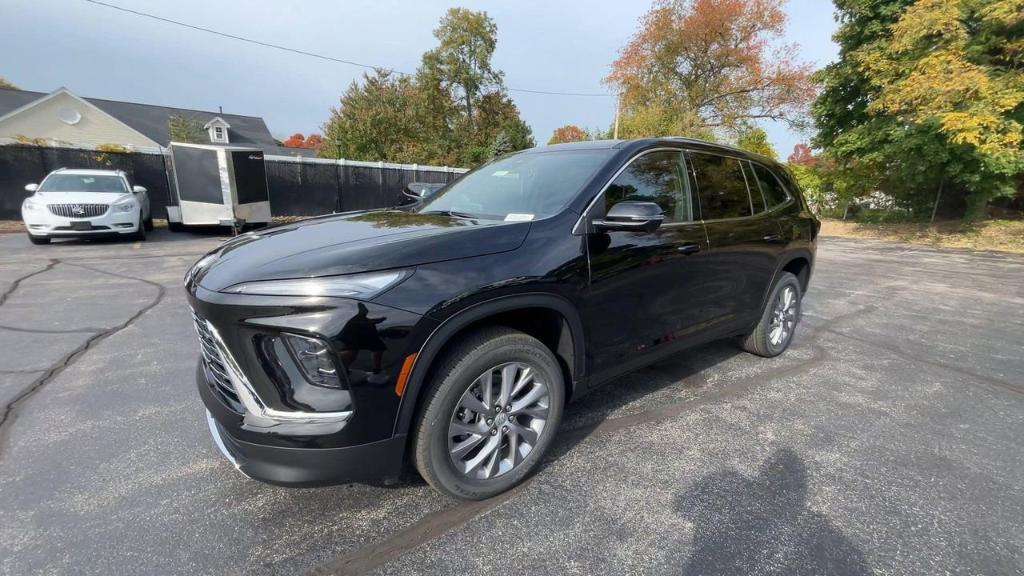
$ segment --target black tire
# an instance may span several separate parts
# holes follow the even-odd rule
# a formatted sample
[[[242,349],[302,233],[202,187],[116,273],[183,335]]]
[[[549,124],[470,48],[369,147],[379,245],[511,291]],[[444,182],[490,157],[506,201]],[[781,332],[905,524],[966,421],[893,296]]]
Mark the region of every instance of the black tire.
[[[802,293],[799,282],[796,276],[788,272],[781,272],[770,293],[757,326],[742,340],[742,348],[749,353],[768,358],[777,356],[784,352],[790,344],[800,319],[802,298]],[[776,343],[772,341],[771,335],[773,327],[772,322],[777,313],[776,305],[786,289],[791,290],[795,298],[792,313],[792,324],[788,330],[783,331],[784,336]]]
[[[132,237],[133,240],[138,241],[144,241],[146,238],[146,231],[147,229],[145,225],[141,213],[138,224],[138,228],[136,232]]]
[[[43,245],[51,243],[51,238],[47,237],[43,237],[35,236],[29,233],[28,236],[32,244],[37,245]]]
[[[414,425],[414,459],[416,467],[427,482],[437,490],[459,499],[480,500],[494,496],[521,483],[540,463],[551,444],[559,426],[565,401],[565,387],[560,365],[549,349],[536,339],[524,333],[504,327],[494,327],[481,330],[460,341],[446,353],[435,372],[418,420]],[[510,362],[522,363],[535,370],[539,381],[546,383],[548,406],[547,419],[531,451],[508,471],[487,479],[471,478],[457,470],[449,454],[448,437],[449,427],[463,397],[478,377],[489,369]],[[502,453],[508,445],[501,445],[497,452]]]
[[[168,230],[171,232],[182,232],[186,229],[182,223],[168,220]]]
[[[154,230],[154,224],[153,219],[151,214],[149,217],[145,219],[144,223],[144,227],[146,231],[150,231]]]

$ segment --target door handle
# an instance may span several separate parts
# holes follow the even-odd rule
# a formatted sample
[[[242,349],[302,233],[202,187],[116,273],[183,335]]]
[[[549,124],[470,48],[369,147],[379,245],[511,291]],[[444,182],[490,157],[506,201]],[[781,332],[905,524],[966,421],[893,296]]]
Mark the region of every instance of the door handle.
[[[764,235],[763,240],[767,242],[774,242],[779,240],[781,235],[775,234]]]
[[[701,248],[699,244],[692,243],[679,246],[677,249],[678,252],[686,255],[693,254],[699,252]]]

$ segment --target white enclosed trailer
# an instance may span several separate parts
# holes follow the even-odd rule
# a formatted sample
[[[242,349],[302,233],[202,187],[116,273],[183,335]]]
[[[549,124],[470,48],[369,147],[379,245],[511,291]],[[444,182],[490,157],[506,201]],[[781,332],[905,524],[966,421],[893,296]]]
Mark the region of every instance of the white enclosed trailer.
[[[239,229],[246,224],[267,224],[272,220],[263,150],[250,148],[180,143],[172,142],[168,149],[172,177],[171,196],[167,207],[169,226],[173,231],[186,226],[221,225]]]

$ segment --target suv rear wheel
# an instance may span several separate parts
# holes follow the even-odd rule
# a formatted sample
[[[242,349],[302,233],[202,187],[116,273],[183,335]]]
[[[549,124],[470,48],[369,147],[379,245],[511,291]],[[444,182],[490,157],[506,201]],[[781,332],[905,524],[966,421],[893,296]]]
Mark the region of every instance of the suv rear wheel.
[[[519,484],[536,468],[551,444],[561,419],[565,396],[562,373],[557,359],[540,341],[524,333],[501,327],[484,329],[465,339],[448,352],[435,374],[434,382],[415,432],[415,464],[421,475],[436,489],[458,498],[477,500],[491,497]]]
[[[802,295],[799,281],[796,276],[788,272],[782,272],[775,283],[760,320],[752,332],[744,338],[742,345],[743,349],[750,353],[765,357],[775,357],[787,349],[791,341],[800,317]]]

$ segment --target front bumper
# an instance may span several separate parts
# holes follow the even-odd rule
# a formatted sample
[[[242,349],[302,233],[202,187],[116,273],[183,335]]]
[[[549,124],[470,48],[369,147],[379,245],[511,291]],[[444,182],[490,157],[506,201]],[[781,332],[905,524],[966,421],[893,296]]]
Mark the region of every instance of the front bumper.
[[[223,454],[243,473],[255,479],[281,485],[301,486],[333,484],[399,477],[404,465],[405,435],[395,430],[402,397],[394,384],[406,356],[417,349],[435,324],[418,315],[384,306],[338,298],[275,297],[225,294],[202,289],[191,278],[186,287],[199,338],[200,359],[196,368],[196,386],[212,421],[210,429]],[[282,332],[315,336],[331,345],[335,362],[348,388],[344,390],[313,389],[301,377],[291,378],[288,366],[268,359],[266,343],[276,339]]]
[[[275,485],[295,487],[318,486],[396,478],[402,473],[406,436],[397,436],[384,440],[353,446],[329,448],[315,448],[264,444],[244,441],[231,435],[226,427],[221,425],[214,413],[220,413],[220,418],[231,417],[222,413],[226,409],[212,394],[201,365],[197,367],[197,385],[207,410],[207,422],[217,448],[240,472],[250,478]]]
[[[139,225],[139,214],[138,209],[126,212],[112,208],[100,216],[81,219],[72,219],[55,215],[44,209],[39,209],[31,211],[22,211],[23,221],[29,234],[34,236],[67,238],[130,234],[137,233]],[[85,230],[74,230],[72,222],[79,222],[86,221],[90,223],[90,228]]]

